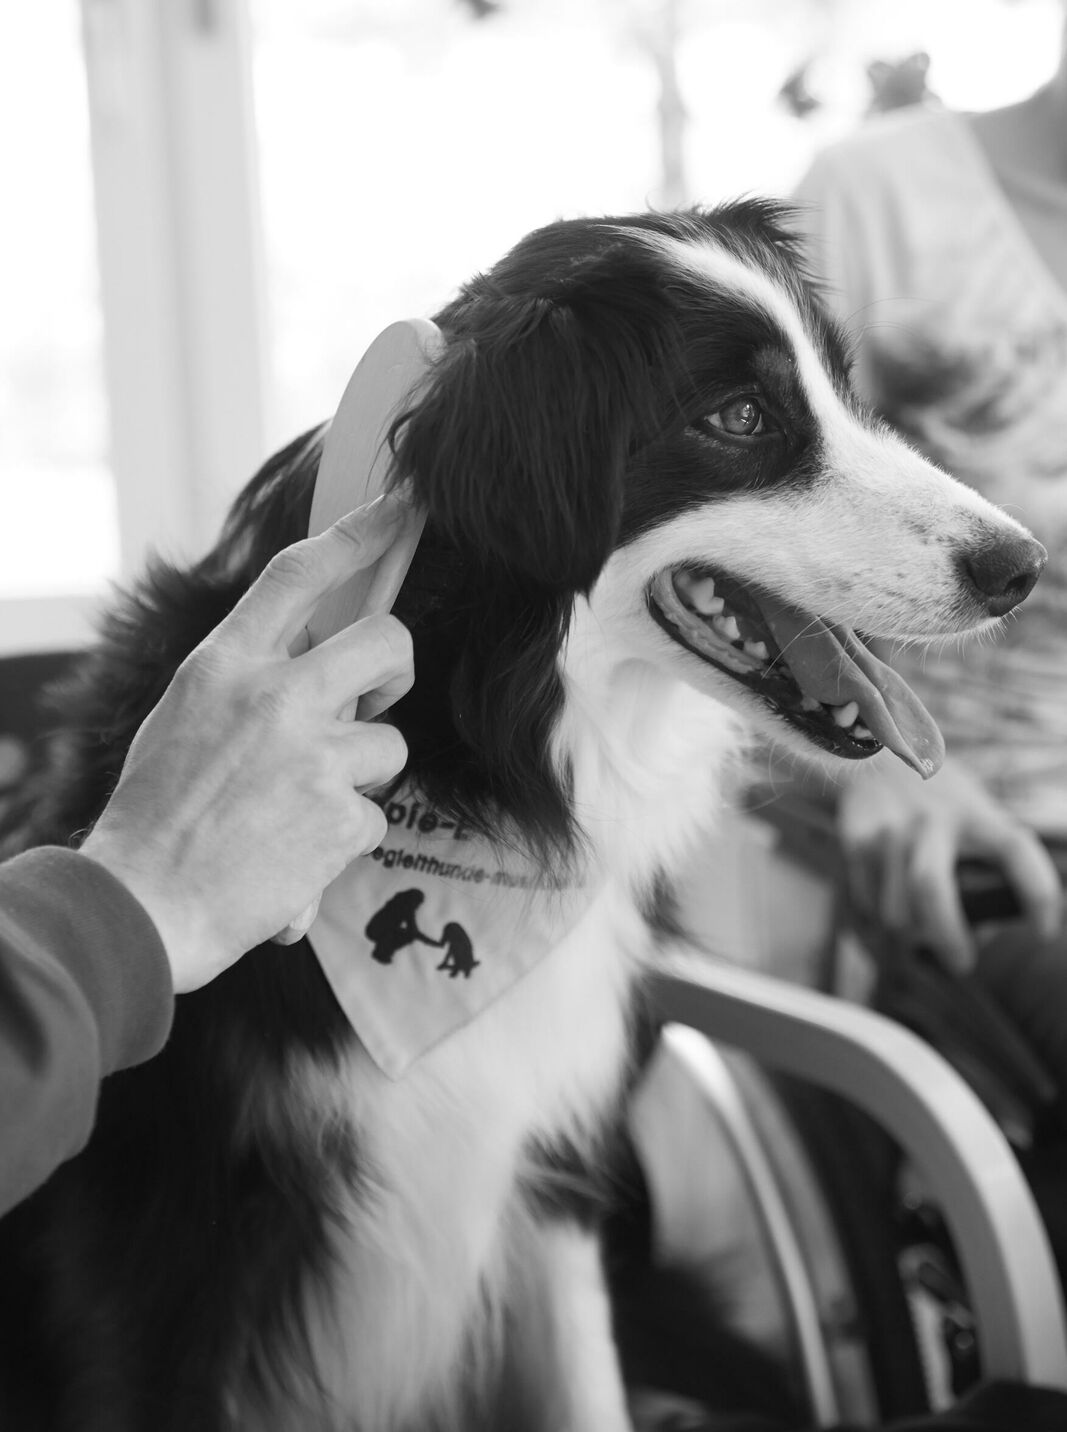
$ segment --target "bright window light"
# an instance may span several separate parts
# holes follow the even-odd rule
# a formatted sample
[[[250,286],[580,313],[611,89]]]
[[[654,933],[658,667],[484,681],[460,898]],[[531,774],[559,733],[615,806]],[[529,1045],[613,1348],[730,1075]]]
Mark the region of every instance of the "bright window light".
[[[95,244],[86,85],[77,0],[52,0],[46,5],[18,4],[0,6],[0,167],[4,188],[4,219],[0,233],[0,598],[97,592],[119,570],[118,508],[107,460],[107,418]]]

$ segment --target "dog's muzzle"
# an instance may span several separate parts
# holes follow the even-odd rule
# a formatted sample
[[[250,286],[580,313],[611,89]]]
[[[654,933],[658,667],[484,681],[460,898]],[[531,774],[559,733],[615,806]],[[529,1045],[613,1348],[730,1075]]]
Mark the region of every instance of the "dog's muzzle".
[[[727,674],[816,745],[846,759],[863,759],[886,747],[925,778],[935,773],[944,759],[944,745],[938,726],[906,682],[873,654],[856,633],[726,577],[684,567],[664,570],[653,581],[648,593],[649,612],[670,637],[700,659]]]

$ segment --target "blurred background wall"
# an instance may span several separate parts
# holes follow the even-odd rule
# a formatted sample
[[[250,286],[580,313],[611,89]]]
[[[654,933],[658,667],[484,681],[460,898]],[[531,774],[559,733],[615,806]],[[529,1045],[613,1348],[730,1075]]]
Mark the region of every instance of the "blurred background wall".
[[[0,5],[0,653],[71,648],[88,638],[93,610],[112,582],[136,573],[149,549],[189,557],[208,545],[230,498],[269,450],[332,413],[353,365],[379,328],[397,317],[431,313],[473,270],[490,263],[528,229],[557,217],[791,190],[817,148],[880,109],[915,102],[981,109],[1021,99],[1051,74],[1058,54],[1062,0],[48,0]]]

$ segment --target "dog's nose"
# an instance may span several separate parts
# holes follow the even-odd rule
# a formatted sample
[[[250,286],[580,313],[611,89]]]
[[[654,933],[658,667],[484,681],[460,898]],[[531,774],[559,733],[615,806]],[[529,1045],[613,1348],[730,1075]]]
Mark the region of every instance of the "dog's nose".
[[[964,553],[961,558],[963,574],[991,616],[1002,616],[1019,604],[1029,595],[1047,561],[1047,550],[1028,534],[1014,535],[983,544],[980,548]]]

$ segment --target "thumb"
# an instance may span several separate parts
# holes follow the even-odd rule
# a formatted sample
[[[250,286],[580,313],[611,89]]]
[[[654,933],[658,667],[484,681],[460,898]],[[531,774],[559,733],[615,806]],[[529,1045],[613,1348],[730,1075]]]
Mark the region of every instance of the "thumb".
[[[240,647],[243,652],[257,651],[265,654],[291,648],[324,597],[344,584],[355,573],[373,566],[395,539],[401,516],[410,509],[405,498],[385,493],[370,503],[347,514],[321,533],[283,549],[272,560],[214,633],[215,643]]]

